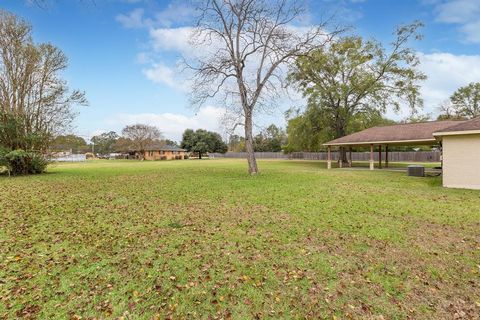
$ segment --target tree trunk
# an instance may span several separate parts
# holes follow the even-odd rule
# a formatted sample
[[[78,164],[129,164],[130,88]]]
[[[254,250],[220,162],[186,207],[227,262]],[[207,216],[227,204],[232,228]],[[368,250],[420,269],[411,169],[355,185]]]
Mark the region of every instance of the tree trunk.
[[[340,147],[339,150],[339,157],[338,161],[340,162],[341,161],[342,162],[342,166],[346,166],[348,165],[347,154],[347,149],[344,147]],[[343,137],[346,135],[346,131],[343,124],[340,124],[336,129],[336,139],[339,138]]]
[[[253,143],[253,132],[252,114],[248,113],[245,117],[245,145],[247,154],[248,168],[249,174],[253,175],[258,173],[258,169],[255,157]]]
[[[344,166],[347,166],[349,163],[347,157],[347,149],[344,147],[340,147],[339,150],[339,161],[341,161]]]
[[[201,152],[197,153],[199,154],[199,159],[202,159],[202,153]]]

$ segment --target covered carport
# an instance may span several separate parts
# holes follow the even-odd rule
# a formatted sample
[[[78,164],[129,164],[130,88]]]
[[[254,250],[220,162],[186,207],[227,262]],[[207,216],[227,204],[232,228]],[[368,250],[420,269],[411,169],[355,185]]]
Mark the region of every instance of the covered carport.
[[[353,147],[367,147],[370,151],[370,157],[369,166],[370,170],[374,170],[374,153],[378,151],[378,167],[382,168],[383,162],[382,155],[382,151],[385,150],[385,160],[384,164],[387,169],[389,166],[388,156],[389,146],[406,146],[435,145],[439,143],[433,133],[439,132],[460,124],[465,121],[439,121],[425,122],[402,124],[374,127],[349,135],[330,141],[324,144],[327,148],[328,153],[327,160],[327,168],[332,169],[332,154],[333,148],[338,148],[339,151],[341,147],[348,149],[347,158],[350,167],[352,164],[351,152]],[[339,161],[339,167],[342,167],[342,161]]]

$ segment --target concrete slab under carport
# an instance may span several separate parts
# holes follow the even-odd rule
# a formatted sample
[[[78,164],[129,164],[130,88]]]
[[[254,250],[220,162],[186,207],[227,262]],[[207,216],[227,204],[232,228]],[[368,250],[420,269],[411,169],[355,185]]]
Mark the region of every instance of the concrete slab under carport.
[[[352,158],[351,153],[353,147],[370,147],[370,153],[369,170],[382,169],[383,153],[382,147],[385,147],[385,167],[389,169],[389,161],[388,157],[389,153],[389,146],[417,146],[422,145],[433,146],[439,143],[434,139],[429,139],[428,141],[424,140],[395,141],[384,141],[373,143],[357,143],[347,144],[347,143],[339,145],[335,144],[326,144],[328,156],[327,157],[327,169],[332,169],[331,164],[332,158],[331,154],[332,150],[331,151],[332,146],[336,146],[340,151],[340,147],[345,147],[349,148],[348,157],[349,167],[352,167]],[[375,169],[374,153],[378,151],[378,167]],[[376,146],[379,150],[375,151],[374,150]],[[340,168],[342,168],[341,162],[339,162]]]

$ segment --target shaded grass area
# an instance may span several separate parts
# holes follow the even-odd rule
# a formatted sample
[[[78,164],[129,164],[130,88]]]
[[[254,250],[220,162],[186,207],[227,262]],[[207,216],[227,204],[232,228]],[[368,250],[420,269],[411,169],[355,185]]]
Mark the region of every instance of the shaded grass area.
[[[404,169],[406,170],[409,165],[419,165],[423,166],[428,169],[438,168],[442,167],[440,162],[410,162],[412,163],[406,162],[389,162],[389,166],[388,168],[385,167],[385,163],[386,162],[382,161],[382,169],[389,169],[387,168],[395,169]],[[369,161],[355,161],[352,163],[352,167],[367,168],[369,168]],[[332,161],[332,168],[338,168],[338,162],[336,161]],[[374,168],[379,169],[379,165],[378,161],[374,161]]]
[[[73,318],[221,318],[245,319],[252,318],[332,318],[441,319],[459,317],[475,319],[480,311],[480,193],[476,191],[443,189],[440,178],[411,178],[400,172],[379,171],[325,170],[325,163],[313,161],[260,161],[261,175],[254,177],[247,176],[245,160],[220,160],[153,162],[105,161],[55,165],[46,175],[0,179],[0,317],[56,319]]]

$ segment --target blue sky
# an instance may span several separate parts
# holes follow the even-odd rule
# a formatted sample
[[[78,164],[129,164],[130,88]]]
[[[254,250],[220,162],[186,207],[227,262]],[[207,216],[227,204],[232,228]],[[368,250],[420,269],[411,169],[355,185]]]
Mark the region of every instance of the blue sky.
[[[85,90],[90,106],[78,108],[80,113],[75,125],[74,133],[86,136],[110,130],[120,131],[124,125],[139,122],[154,124],[162,130],[166,138],[179,140],[185,127],[202,128],[222,131],[219,121],[223,113],[222,108],[211,103],[199,110],[193,110],[189,105],[187,95],[189,88],[187,82],[178,69],[178,60],[192,51],[187,42],[187,32],[193,24],[193,10],[186,1],[172,0],[104,0],[62,1],[48,0],[46,8],[41,8],[25,0],[3,0],[0,6],[28,20],[33,26],[35,42],[50,42],[61,48],[69,58],[69,67],[64,74],[71,88]],[[319,21],[322,17],[335,13],[339,21],[354,28],[354,32],[368,38],[375,38],[387,44],[396,25],[421,19],[425,24],[423,41],[414,44],[422,61],[421,68],[430,78],[423,83],[422,93],[425,101],[424,113],[436,114],[438,105],[443,101],[457,88],[473,81],[480,81],[480,0],[309,0],[308,22],[312,24]],[[259,128],[273,122],[284,127],[283,111],[290,106],[300,106],[304,103],[302,99],[292,99],[256,121]],[[399,119],[407,115],[389,113],[389,117]]]

